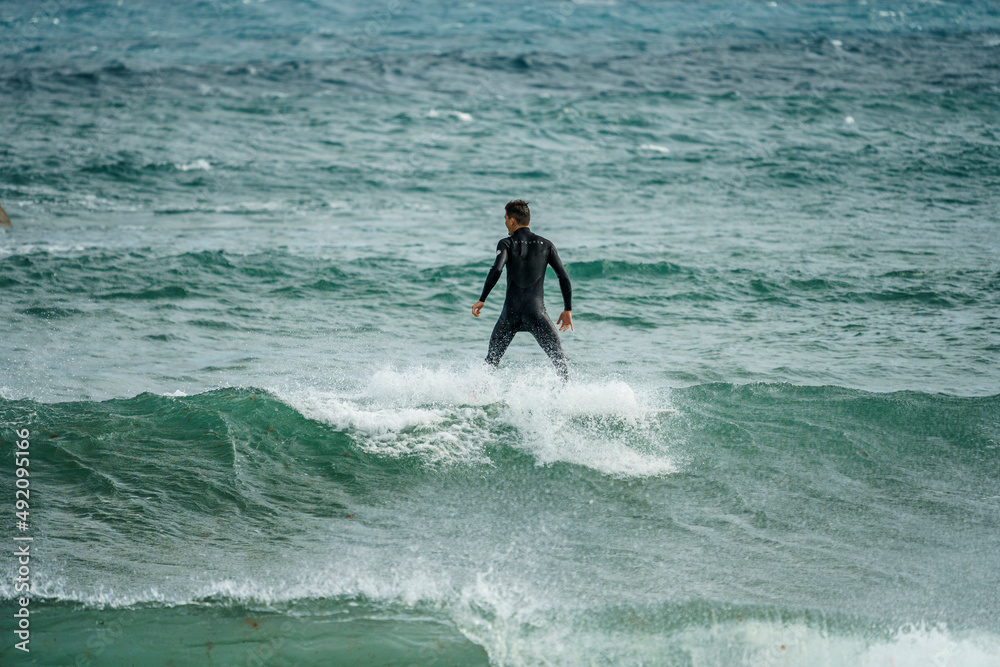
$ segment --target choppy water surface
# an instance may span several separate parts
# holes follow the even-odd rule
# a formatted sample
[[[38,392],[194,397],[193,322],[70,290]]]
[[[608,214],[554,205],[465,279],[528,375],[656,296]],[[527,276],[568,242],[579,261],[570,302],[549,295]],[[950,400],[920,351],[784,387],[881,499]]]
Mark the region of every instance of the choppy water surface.
[[[0,7],[0,198],[15,226],[0,233],[0,420],[8,443],[16,427],[32,429],[33,640],[30,656],[0,645],[3,664],[302,664],[995,665],[1000,658],[1000,358],[997,217],[1000,206],[1000,12],[992,2],[898,3],[858,3],[345,3],[30,3]],[[478,320],[469,315],[502,234],[502,204],[519,196],[532,203],[532,228],[556,243],[573,281],[575,332],[562,335],[575,377],[563,387],[531,337],[516,338],[496,376],[479,367],[504,288],[500,284]],[[0,594],[12,609],[14,562],[6,558]],[[0,467],[6,497],[13,498],[14,460],[5,456]]]

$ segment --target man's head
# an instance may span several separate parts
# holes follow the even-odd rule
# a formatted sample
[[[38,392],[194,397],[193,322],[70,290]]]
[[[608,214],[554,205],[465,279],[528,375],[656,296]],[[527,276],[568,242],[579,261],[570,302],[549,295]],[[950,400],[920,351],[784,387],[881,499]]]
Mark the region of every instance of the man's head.
[[[527,201],[517,199],[507,203],[505,207],[505,221],[509,234],[512,234],[516,229],[529,226],[530,220],[530,212]]]

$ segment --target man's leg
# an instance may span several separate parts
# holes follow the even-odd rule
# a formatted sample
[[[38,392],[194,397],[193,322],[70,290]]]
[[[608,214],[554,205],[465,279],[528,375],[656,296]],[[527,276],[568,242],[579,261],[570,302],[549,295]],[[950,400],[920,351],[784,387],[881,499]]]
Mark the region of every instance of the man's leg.
[[[546,313],[531,322],[529,330],[549,357],[563,381],[568,381],[569,376],[568,361],[562,348],[557,329]]]
[[[516,328],[511,325],[502,313],[499,319],[498,319],[491,336],[488,353],[485,360],[492,368],[496,368],[499,364],[501,359],[513,338],[516,332]]]

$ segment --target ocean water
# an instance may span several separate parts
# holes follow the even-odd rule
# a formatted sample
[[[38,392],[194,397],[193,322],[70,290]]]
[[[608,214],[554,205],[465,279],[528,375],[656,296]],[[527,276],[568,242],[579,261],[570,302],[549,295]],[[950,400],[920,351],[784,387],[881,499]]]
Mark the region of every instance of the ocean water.
[[[1,521],[0,662],[5,665],[761,665],[972,666],[1000,664],[1000,11],[995,2],[634,2],[194,1],[0,2],[0,201],[14,225],[0,231],[0,489],[11,512]],[[573,282],[575,331],[561,334],[573,377],[565,387],[531,337],[518,335],[495,375],[480,365],[505,289],[500,281],[479,320],[470,316],[503,229],[503,203],[519,197],[531,202],[533,230],[555,242]],[[31,653],[15,650],[15,535],[31,535]],[[31,511],[28,531],[14,527],[15,430],[30,429]],[[561,311],[557,282],[549,275],[549,313]]]

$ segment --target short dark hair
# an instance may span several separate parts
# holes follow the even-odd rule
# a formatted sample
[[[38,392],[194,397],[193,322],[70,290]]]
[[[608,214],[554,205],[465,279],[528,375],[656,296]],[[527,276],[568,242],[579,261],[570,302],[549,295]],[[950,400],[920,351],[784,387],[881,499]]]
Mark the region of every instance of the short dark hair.
[[[530,212],[528,202],[518,199],[507,203],[505,207],[506,215],[516,221],[519,226],[528,226],[530,222]]]

